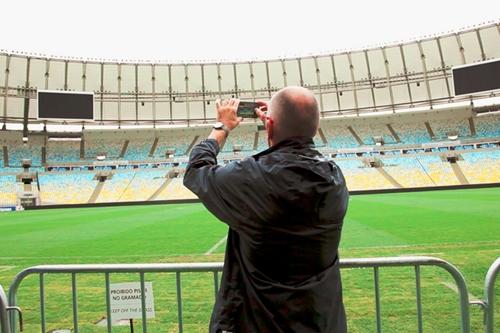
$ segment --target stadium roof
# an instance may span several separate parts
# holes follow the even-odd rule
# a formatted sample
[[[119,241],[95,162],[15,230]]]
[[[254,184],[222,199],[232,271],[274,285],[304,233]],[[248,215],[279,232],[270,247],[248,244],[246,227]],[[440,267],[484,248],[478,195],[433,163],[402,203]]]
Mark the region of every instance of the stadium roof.
[[[499,20],[500,2],[492,0],[477,0],[463,7],[460,2],[447,0],[437,1],[423,0],[416,2],[383,0],[373,1],[349,1],[339,2],[316,0],[301,2],[255,0],[251,1],[231,0],[206,1],[200,0],[165,1],[144,0],[140,1],[92,0],[68,2],[63,0],[30,1],[9,1],[2,4],[4,26],[11,27],[9,33],[2,36],[0,47],[5,52],[40,54],[51,57],[100,59],[122,62],[150,61],[155,62],[209,62],[281,58],[332,53],[409,41],[446,33]]]

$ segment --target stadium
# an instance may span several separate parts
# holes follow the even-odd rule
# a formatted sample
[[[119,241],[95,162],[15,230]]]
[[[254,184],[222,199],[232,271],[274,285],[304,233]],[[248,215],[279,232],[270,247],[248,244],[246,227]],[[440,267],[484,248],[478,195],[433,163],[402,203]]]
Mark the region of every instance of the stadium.
[[[228,227],[218,221],[182,183],[192,148],[208,136],[216,119],[216,99],[236,98],[244,101],[269,100],[281,87],[294,86],[306,87],[316,95],[321,113],[320,127],[314,140],[316,149],[342,169],[351,196],[340,247],[342,275],[349,332],[500,332],[500,287],[494,285],[500,262],[500,22],[496,20],[413,40],[335,52],[240,60],[192,61],[117,60],[40,54],[33,52],[0,50],[0,283],[0,332],[117,332],[206,332],[219,282]],[[251,156],[268,148],[266,133],[259,119],[246,119],[229,136],[217,158],[222,166]],[[121,283],[137,284],[139,308],[131,317],[114,314],[113,291]]]

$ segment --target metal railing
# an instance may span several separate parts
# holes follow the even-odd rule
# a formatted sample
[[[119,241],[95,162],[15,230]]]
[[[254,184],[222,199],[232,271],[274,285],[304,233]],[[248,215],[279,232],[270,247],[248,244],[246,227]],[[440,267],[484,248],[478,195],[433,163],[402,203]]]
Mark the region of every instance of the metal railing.
[[[9,333],[11,332],[9,323],[8,314],[9,311],[17,311],[19,315],[20,327],[21,332],[23,330],[23,326],[22,315],[20,308],[15,306],[8,306],[7,299],[3,288],[0,284],[0,333]]]
[[[9,323],[8,322],[7,310],[8,306],[7,299],[5,295],[4,291],[1,285],[0,286],[0,333],[10,333]]]
[[[484,298],[483,305],[485,313],[485,333],[494,333],[494,316],[495,294],[495,282],[497,277],[500,270],[500,258],[497,258],[495,262],[491,265],[487,273],[485,280],[485,285]]]
[[[107,332],[110,333],[112,328],[110,300],[109,292],[110,288],[110,274],[117,273],[137,273],[139,278],[141,290],[142,318],[142,331],[146,333],[148,329],[146,316],[145,295],[145,273],[176,273],[176,287],[178,331],[183,333],[182,290],[182,273],[195,272],[213,272],[214,291],[217,295],[219,283],[219,273],[223,267],[223,263],[193,263],[189,264],[113,264],[91,265],[41,265],[25,269],[16,276],[9,290],[9,304],[13,306],[17,304],[17,292],[20,284],[27,276],[35,274],[39,276],[39,286],[41,329],[42,333],[46,333],[45,296],[45,289],[44,278],[46,274],[71,274],[73,325],[74,333],[79,333],[78,318],[77,287],[76,274],[95,273],[104,274],[104,282],[106,289],[106,320]],[[423,329],[421,295],[420,266],[433,266],[442,268],[452,276],[456,284],[458,292],[461,318],[461,333],[470,333],[469,300],[467,286],[463,277],[456,267],[442,259],[431,257],[412,257],[397,257],[346,259],[340,261],[341,269],[352,268],[373,268],[375,295],[375,315],[377,332],[381,332],[382,328],[379,279],[379,269],[383,267],[414,267],[415,276],[417,322],[418,332],[422,333]],[[16,333],[16,313],[10,313],[11,333]]]

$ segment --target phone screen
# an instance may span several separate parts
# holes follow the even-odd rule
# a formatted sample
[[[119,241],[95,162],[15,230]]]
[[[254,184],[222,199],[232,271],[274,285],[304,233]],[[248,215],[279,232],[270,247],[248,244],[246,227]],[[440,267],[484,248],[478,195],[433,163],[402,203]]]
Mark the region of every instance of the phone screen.
[[[258,104],[254,102],[250,102],[240,101],[239,104],[237,111],[237,115],[238,117],[249,118],[257,118],[257,114],[255,112],[255,108],[258,108]]]

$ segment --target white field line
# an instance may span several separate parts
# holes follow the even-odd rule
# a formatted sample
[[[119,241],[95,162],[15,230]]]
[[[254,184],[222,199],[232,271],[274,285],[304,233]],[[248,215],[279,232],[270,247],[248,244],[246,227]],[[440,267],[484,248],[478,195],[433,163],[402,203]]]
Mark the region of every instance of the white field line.
[[[227,235],[221,239],[213,246],[207,251],[203,254],[205,255],[209,255],[213,253],[216,250],[226,241],[227,237]]]
[[[440,283],[446,287],[452,290],[458,294],[458,292],[459,292],[457,287],[454,283],[450,282],[441,281]],[[470,293],[468,293],[469,300],[471,301],[475,301],[479,300],[479,298],[475,296]]]
[[[462,245],[470,247],[475,245],[486,244],[496,244],[500,242],[497,240],[491,240],[489,241],[485,241],[463,242],[453,242],[431,243],[410,244],[404,245],[385,245],[375,246],[345,247],[341,247],[340,250],[358,250],[377,249],[406,248],[430,247]]]
[[[17,266],[0,266],[0,272],[7,271],[16,267]]]

